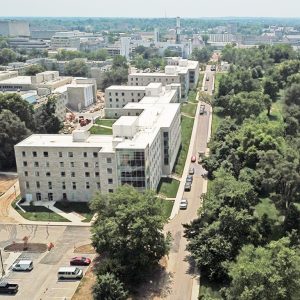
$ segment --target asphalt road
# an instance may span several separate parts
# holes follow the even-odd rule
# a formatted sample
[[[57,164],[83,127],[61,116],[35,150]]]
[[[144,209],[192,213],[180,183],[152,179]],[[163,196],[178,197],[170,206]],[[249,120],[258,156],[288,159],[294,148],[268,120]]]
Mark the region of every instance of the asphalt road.
[[[187,241],[183,236],[183,224],[189,223],[197,217],[197,212],[201,205],[201,197],[203,190],[203,186],[204,180],[201,176],[204,172],[203,168],[197,163],[190,163],[190,167],[194,167],[195,171],[191,192],[184,192],[183,198],[188,200],[188,206],[187,210],[181,210],[166,226],[165,230],[170,231],[174,240],[169,256],[169,264],[168,269],[171,273],[171,281],[173,282],[168,299],[177,300],[190,300],[192,296],[193,282],[193,278],[197,275],[193,263],[189,258],[189,254],[186,250]],[[196,137],[193,146],[193,152],[198,158],[198,152],[202,152],[206,150],[209,131],[210,108],[209,105],[205,104],[205,113],[202,115],[197,115],[196,118],[199,118]],[[205,81],[205,85],[209,94],[212,94],[213,86],[213,72],[210,71],[210,67],[209,65],[206,71],[206,75],[209,76],[209,81]]]
[[[71,299],[75,291],[79,284],[80,280],[62,281],[57,280],[57,272],[60,266],[69,266],[69,262],[71,258],[77,255],[86,256],[92,258],[95,256],[88,254],[74,254],[74,247],[84,244],[89,243],[90,233],[88,227],[45,226],[19,225],[0,225],[0,244],[1,248],[10,244],[14,241],[19,243],[26,234],[31,242],[39,242],[48,244],[50,242],[54,242],[54,247],[51,251],[43,253],[23,253],[15,259],[29,259],[33,261],[34,267],[31,272],[15,272],[9,269],[4,279],[10,282],[19,284],[19,292],[14,296],[1,295],[1,299],[32,300],[47,299]],[[5,252],[3,257],[5,261],[9,260],[9,255]],[[87,267],[80,267],[86,272]],[[5,265],[5,268],[9,268],[9,265]],[[10,261],[11,265],[14,261]]]

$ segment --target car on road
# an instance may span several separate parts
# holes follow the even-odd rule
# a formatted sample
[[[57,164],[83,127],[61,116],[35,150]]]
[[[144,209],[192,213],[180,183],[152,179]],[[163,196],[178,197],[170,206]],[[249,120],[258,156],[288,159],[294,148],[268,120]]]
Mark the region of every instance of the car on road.
[[[191,183],[190,182],[186,182],[184,187],[184,191],[191,191]]]
[[[87,258],[88,257],[79,256],[77,257],[73,257],[70,261],[70,265],[73,266],[86,266],[90,264],[91,263],[91,259]]]
[[[196,156],[194,154],[191,158],[191,162],[196,162]]]
[[[208,88],[206,87],[205,86],[204,91],[208,91]]]
[[[18,286],[18,284],[14,284],[6,282],[7,281],[4,281],[0,282],[0,293],[5,294],[16,294],[18,291],[19,284]]]
[[[206,76],[206,81],[209,81],[210,80],[209,76]]]
[[[31,271],[33,268],[33,262],[30,260],[21,260],[18,262],[13,264],[12,266],[12,270],[15,271]]]
[[[193,167],[189,168],[189,175],[194,175],[195,171]]]
[[[183,209],[181,210],[186,209],[187,209],[188,203],[189,202],[185,199],[182,199],[180,202],[180,209]]]
[[[188,182],[192,183],[193,181],[193,176],[192,175],[188,175],[186,179],[186,182]]]
[[[199,115],[200,113],[200,115],[204,114],[205,110],[205,105],[201,104],[200,107]]]
[[[83,277],[83,273],[82,269],[75,267],[60,267],[57,275],[58,277],[58,279],[80,279]]]

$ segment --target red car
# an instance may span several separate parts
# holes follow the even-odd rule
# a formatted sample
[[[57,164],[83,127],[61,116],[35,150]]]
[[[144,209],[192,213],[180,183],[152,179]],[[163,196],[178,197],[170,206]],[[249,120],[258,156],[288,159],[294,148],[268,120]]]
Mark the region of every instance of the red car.
[[[194,154],[191,158],[191,162],[196,162],[196,156]]]
[[[86,266],[90,264],[91,263],[91,259],[87,258],[88,257],[84,257],[78,256],[80,257],[75,257],[70,260],[70,265],[77,266]]]

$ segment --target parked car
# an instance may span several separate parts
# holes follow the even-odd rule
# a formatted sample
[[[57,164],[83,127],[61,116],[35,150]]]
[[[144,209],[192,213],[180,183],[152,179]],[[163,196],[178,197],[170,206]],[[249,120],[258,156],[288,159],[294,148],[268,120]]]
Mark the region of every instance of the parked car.
[[[58,277],[58,279],[81,279],[83,276],[83,271],[80,269],[76,267],[60,267],[57,275]]]
[[[91,259],[87,258],[88,257],[79,256],[77,257],[73,257],[70,261],[70,265],[75,266],[86,266],[90,264],[91,263]]]
[[[193,181],[193,176],[192,175],[188,175],[186,179],[186,182],[188,182],[192,183]]]
[[[206,81],[209,81],[210,80],[208,76],[206,77]]]
[[[18,262],[13,264],[12,269],[14,271],[31,271],[33,268],[33,262],[30,260],[21,260]]]
[[[0,282],[0,293],[5,294],[16,294],[18,291],[18,286],[19,288],[18,284],[14,284],[6,282],[7,281],[4,281]]]
[[[205,110],[205,105],[200,105],[200,109],[199,113],[200,115],[204,114]]]
[[[195,170],[194,169],[192,166],[190,169],[189,167],[189,175],[194,175]]]
[[[204,91],[208,91],[208,88],[206,87],[205,86]]]
[[[196,162],[196,156],[194,154],[191,158],[191,162]]]
[[[182,199],[180,202],[180,209],[187,209],[188,203],[189,202],[185,199]]]
[[[191,189],[191,183],[190,182],[186,182],[184,188],[185,191],[190,191]]]

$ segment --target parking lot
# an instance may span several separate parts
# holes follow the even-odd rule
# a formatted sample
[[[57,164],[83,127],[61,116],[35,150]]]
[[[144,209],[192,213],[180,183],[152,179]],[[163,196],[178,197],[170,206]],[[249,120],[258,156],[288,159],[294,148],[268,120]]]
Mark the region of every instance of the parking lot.
[[[57,273],[59,268],[65,266],[70,266],[70,259],[75,256],[85,256],[93,259],[95,255],[81,253],[79,254],[74,254],[74,248],[81,241],[88,241],[89,235],[89,229],[80,227],[62,227],[60,228],[50,228],[50,235],[55,232],[57,236],[54,247],[51,251],[42,253],[10,253],[4,252],[3,257],[4,260],[9,260],[9,255],[17,258],[11,261],[10,265],[11,265],[21,259],[32,260],[34,267],[32,271],[28,272],[17,272],[13,271],[6,266],[8,270],[4,279],[10,283],[15,283],[19,284],[19,291],[15,296],[1,295],[1,299],[16,299],[20,300],[51,299],[71,299],[81,280],[58,280]],[[45,230],[38,227],[36,236],[39,236],[39,242],[41,242],[41,231]],[[80,266],[85,274],[87,267]]]

